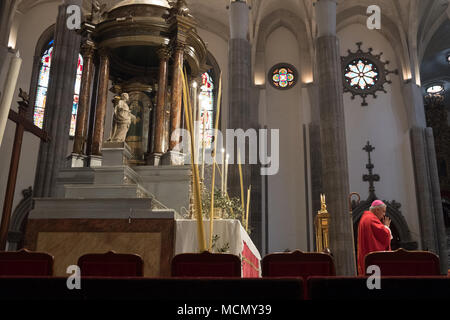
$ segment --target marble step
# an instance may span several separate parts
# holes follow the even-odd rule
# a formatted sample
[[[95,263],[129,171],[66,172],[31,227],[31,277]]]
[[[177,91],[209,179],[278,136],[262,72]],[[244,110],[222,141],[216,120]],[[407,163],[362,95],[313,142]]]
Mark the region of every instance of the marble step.
[[[99,199],[120,198],[153,198],[151,194],[143,187],[137,184],[122,184],[118,185],[110,184],[98,184],[82,185],[80,184],[72,185],[64,185],[65,194],[64,195],[65,198]]]
[[[45,198],[36,198],[34,208],[30,213],[29,219],[57,219],[61,218],[80,219],[147,219],[176,218],[177,214],[174,210],[168,209],[157,209],[153,208],[153,200],[149,198],[145,198],[141,199],[137,198],[93,199],[67,199]]]

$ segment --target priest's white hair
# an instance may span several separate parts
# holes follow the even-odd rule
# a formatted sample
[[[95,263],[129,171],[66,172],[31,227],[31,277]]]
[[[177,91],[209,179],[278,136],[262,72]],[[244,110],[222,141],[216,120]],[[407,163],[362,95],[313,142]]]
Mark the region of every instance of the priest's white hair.
[[[386,204],[382,203],[384,204],[382,204],[375,206],[371,206],[369,210],[369,211],[373,211],[375,209],[379,208],[383,208],[387,207]]]

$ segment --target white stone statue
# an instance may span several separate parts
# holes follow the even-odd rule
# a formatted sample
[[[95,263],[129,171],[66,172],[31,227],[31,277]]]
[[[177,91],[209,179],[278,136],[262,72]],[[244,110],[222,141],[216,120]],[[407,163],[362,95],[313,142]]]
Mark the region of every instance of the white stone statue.
[[[128,105],[129,99],[129,95],[126,93],[122,93],[120,97],[116,96],[113,101],[114,105],[114,110],[113,123],[111,135],[108,141],[111,142],[125,142],[130,125],[132,121],[136,121],[136,118],[131,112]]]

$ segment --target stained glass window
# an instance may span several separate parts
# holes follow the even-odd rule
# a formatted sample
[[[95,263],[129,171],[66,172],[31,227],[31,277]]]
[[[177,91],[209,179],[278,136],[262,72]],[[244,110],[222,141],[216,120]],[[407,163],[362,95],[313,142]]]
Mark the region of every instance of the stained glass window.
[[[273,86],[278,89],[287,89],[291,88],[296,84],[297,80],[297,72],[294,67],[288,64],[283,63],[275,65],[270,71],[269,74],[269,80],[272,85]]]
[[[35,125],[41,128],[43,127],[44,116],[50,72],[53,49],[53,39],[47,46],[47,48],[42,55],[40,63],[40,68],[35,103],[33,120]],[[73,103],[70,130],[69,134],[74,137],[75,131],[76,119],[81,83],[81,79],[83,67],[83,60],[80,54],[78,60]]]
[[[199,104],[201,112],[201,122],[200,129],[202,140],[202,142],[204,138],[205,144],[205,148],[210,149],[213,140],[214,130],[214,92],[214,85],[213,80],[209,73],[205,72],[202,76],[202,84],[200,90],[199,100]]]
[[[71,120],[70,131],[70,136],[74,136],[75,134],[76,120],[78,107],[80,90],[81,88],[81,81],[83,66],[83,59],[81,55],[79,55],[77,67],[76,80],[75,85],[75,89],[73,103]]]
[[[379,74],[378,70],[374,63],[369,60],[365,59],[356,59],[347,65],[345,69],[345,80],[350,86],[350,87],[362,90],[366,90],[371,88],[378,82],[378,78]]]

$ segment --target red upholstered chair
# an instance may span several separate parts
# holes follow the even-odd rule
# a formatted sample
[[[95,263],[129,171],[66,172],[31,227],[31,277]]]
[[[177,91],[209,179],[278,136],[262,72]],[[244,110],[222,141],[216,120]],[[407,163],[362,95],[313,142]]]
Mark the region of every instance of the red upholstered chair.
[[[173,277],[241,277],[241,261],[236,255],[219,253],[214,253],[204,252],[202,253],[192,253],[178,254],[172,259],[171,272]]]
[[[7,252],[0,252],[0,276],[52,276],[53,272],[53,256],[46,253],[37,252],[33,252],[23,249],[19,251]]]
[[[322,253],[305,253],[298,250],[290,253],[274,253],[266,255],[262,260],[262,277],[301,277],[305,279],[310,276],[335,276],[335,269],[333,260],[330,254]]]
[[[399,249],[394,251],[389,251],[373,252],[366,255],[365,260],[365,266],[375,265],[380,267],[381,272],[381,276],[431,276],[440,275],[440,268],[439,257],[432,252],[422,251],[408,251],[403,249]]]
[[[81,276],[100,277],[139,277],[143,276],[143,260],[139,255],[133,254],[119,254],[112,251],[102,254],[85,254],[78,259],[78,265],[81,271]]]

